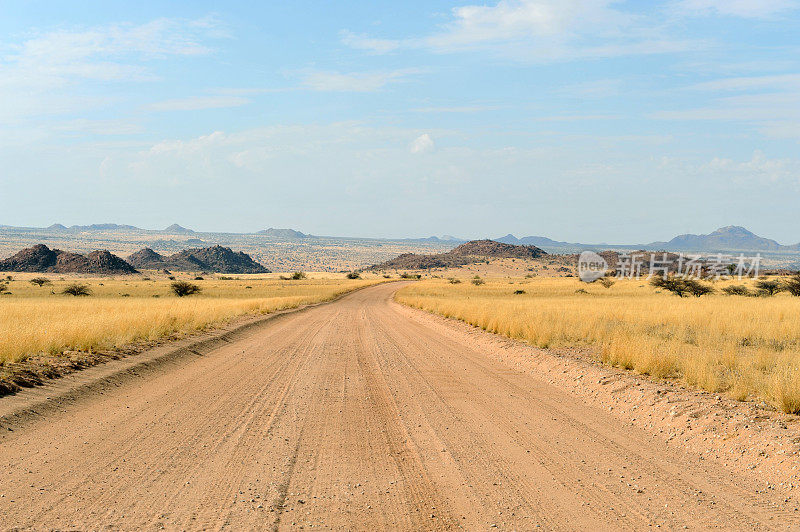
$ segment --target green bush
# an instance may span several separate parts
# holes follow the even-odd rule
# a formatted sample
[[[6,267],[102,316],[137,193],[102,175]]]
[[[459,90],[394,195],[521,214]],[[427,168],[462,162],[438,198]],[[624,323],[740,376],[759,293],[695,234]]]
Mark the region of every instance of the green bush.
[[[87,296],[91,295],[91,289],[86,285],[81,284],[77,283],[73,283],[66,286],[62,292],[62,294],[76,296],[74,297],[83,296]]]
[[[179,297],[183,297],[195,294],[201,292],[202,290],[198,285],[185,281],[177,281],[172,283],[171,284],[171,288],[174,293]]]

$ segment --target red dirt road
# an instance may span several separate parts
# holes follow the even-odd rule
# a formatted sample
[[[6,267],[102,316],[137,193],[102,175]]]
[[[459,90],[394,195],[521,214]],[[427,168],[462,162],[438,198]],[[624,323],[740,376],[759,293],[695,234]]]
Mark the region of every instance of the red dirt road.
[[[670,449],[662,442],[534,376],[508,368],[453,334],[443,335],[390,302],[396,283],[360,290],[332,303],[289,315],[256,328],[244,338],[152,375],[131,378],[102,394],[90,394],[19,426],[3,427],[0,436],[0,528],[65,529],[340,529],[519,529],[570,530],[629,529],[800,529],[800,516],[771,493],[759,493],[746,477]]]

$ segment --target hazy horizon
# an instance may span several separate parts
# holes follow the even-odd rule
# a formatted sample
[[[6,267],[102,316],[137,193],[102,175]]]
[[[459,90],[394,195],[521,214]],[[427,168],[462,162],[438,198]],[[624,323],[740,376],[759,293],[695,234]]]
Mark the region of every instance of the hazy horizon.
[[[250,232],[269,227],[290,227],[310,234],[384,238],[411,238],[448,234],[461,238],[537,235],[568,242],[644,243],[736,224],[786,245],[800,242],[796,211],[800,186],[800,75],[797,40],[800,4],[792,0],[670,0],[659,2],[508,0],[483,4],[472,2],[350,3],[346,5],[214,3],[95,3],[6,2],[0,25],[0,179],[4,211],[0,223],[13,226],[84,225],[110,222],[159,229],[175,223],[200,231]]]

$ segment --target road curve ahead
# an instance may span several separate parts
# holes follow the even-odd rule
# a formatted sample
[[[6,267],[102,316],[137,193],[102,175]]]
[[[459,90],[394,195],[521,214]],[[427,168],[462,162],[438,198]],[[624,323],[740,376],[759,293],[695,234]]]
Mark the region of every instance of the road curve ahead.
[[[799,527],[794,513],[784,512],[744,479],[701,460],[669,450],[663,443],[531,375],[512,370],[451,335],[445,335],[390,300],[396,283],[357,291],[336,302],[285,316],[257,329],[243,339],[150,376],[130,379],[111,391],[87,397],[0,436],[0,528],[65,529],[336,529],[535,529],[685,529],[782,529]]]

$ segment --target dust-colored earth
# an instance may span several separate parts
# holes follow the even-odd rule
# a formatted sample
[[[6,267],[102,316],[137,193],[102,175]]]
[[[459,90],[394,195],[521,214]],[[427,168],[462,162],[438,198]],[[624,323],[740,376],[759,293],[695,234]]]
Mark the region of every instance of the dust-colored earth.
[[[152,372],[131,373],[101,391],[80,392],[23,416],[4,416],[48,387],[0,399],[0,488],[0,526],[5,529],[283,529],[306,528],[359,529],[548,529],[798,529],[800,516],[781,490],[764,490],[756,476],[682,450],[549,379],[503,361],[501,343],[494,347],[439,319],[426,320],[390,301],[394,283],[357,291],[333,303],[282,316],[204,354],[185,356]]]

